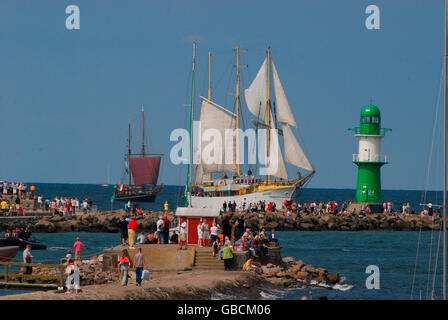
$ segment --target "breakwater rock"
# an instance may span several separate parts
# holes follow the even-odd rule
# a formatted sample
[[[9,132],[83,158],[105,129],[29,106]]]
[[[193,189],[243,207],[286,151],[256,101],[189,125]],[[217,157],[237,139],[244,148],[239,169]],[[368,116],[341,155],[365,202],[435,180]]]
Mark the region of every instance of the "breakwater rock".
[[[73,216],[61,216],[57,215],[53,216],[35,217],[5,217],[0,218],[0,231],[20,227],[29,227],[32,232],[44,233],[63,232],[97,232],[116,233],[120,231],[118,222],[124,214],[124,210],[115,210],[113,211],[101,211],[94,214],[80,214]],[[136,219],[139,225],[139,230],[142,231],[152,232],[156,229],[156,225],[159,215],[163,215],[163,212],[151,212],[147,211],[142,215],[137,216]],[[168,217],[170,221],[174,221],[174,212],[169,212]]]
[[[80,285],[82,286],[99,284],[116,283],[120,280],[120,274],[117,269],[104,268],[101,258],[99,259],[95,256],[81,264],[77,264],[80,270]],[[33,267],[33,275],[58,276],[59,274],[59,270],[55,268],[37,267]],[[34,283],[51,283],[55,280],[49,280],[38,278],[33,280]],[[64,274],[64,286],[65,284],[66,274]]]
[[[325,287],[329,288],[333,285],[339,284],[340,285],[344,285],[339,274],[337,273],[329,273],[326,269],[313,267],[312,265],[308,265],[301,260],[296,261],[291,257],[286,257],[282,259],[282,263],[278,265],[271,264],[263,265],[256,271],[263,276],[266,280],[272,284],[279,286],[291,288],[315,286]]]
[[[289,217],[284,213],[280,212],[267,212],[263,218],[263,225],[267,231],[273,229],[284,231],[292,231],[296,230],[307,231],[352,231],[375,230],[414,231],[440,230],[443,220],[439,217],[433,217],[408,214],[378,214],[358,215],[342,214],[338,215],[330,214],[317,215],[300,212],[291,214]],[[258,213],[245,213],[244,219],[248,227],[257,230],[260,222],[260,217]],[[220,223],[226,216],[233,220],[240,216],[237,214],[227,213],[219,217],[218,223]]]
[[[294,213],[288,216],[283,212],[267,212],[263,218],[263,225],[268,232],[273,228],[282,231],[353,231],[376,230],[416,231],[440,230],[443,220],[439,217],[422,216],[410,214],[370,214],[362,216],[358,215],[342,214],[338,215],[330,214],[317,215],[301,213]],[[124,213],[122,209],[112,211],[101,211],[94,214],[82,214],[71,216],[17,217],[0,217],[0,231],[19,227],[30,227],[33,232],[51,233],[56,232],[100,232],[115,233],[120,232],[118,222]],[[139,231],[154,232],[159,215],[163,215],[163,212],[144,211],[144,214],[136,217],[139,227]],[[244,219],[248,227],[258,231],[260,218],[258,213],[244,213]],[[240,213],[226,213],[217,218],[217,222],[221,224],[225,216],[234,221],[239,217]],[[174,226],[178,223],[174,212],[169,212],[168,217]]]

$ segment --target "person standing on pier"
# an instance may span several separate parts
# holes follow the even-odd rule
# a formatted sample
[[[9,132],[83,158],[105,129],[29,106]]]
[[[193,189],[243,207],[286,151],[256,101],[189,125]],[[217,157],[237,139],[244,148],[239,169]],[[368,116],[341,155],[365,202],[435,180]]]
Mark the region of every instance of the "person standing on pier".
[[[127,245],[128,235],[128,223],[125,216],[122,216],[122,218],[119,223],[120,231],[121,231],[122,245],[125,246]]]
[[[23,253],[23,259],[24,263],[32,263],[32,259],[35,257],[31,254],[31,245],[27,245],[26,248]],[[24,274],[32,274],[32,267],[26,267],[26,270]]]
[[[164,206],[164,211],[167,213],[169,209],[168,201],[165,201]]]
[[[25,250],[23,252],[23,263],[29,264],[27,263],[32,263],[32,259],[34,258],[31,253],[31,245],[27,245]],[[19,274],[25,274],[29,275],[32,274],[32,267],[27,266],[20,269]],[[22,280],[22,277],[18,277],[18,280],[21,284]]]
[[[203,234],[202,225],[203,221],[202,223],[202,218],[200,218],[200,221],[198,225],[197,226],[198,242],[198,246],[202,247],[203,245]]]
[[[209,230],[210,228],[208,224],[206,219],[204,219],[201,228],[202,226],[202,237],[203,241],[202,241],[204,246],[210,246],[209,240],[210,240]]]
[[[135,241],[136,233],[138,228],[138,224],[133,215],[130,220],[129,218],[125,219],[129,222],[128,227],[128,236],[129,248],[131,249],[135,249],[134,245]]]
[[[225,269],[226,271],[231,270],[232,261],[233,257],[232,250],[229,246],[227,242],[227,240],[225,244],[224,243],[222,259],[224,260]]]
[[[162,216],[159,216],[159,219],[156,224],[157,228],[157,234],[158,244],[160,244],[162,243],[163,233],[165,229],[164,221]]]
[[[75,260],[77,261],[81,261],[81,254],[84,248],[84,244],[81,242],[79,236],[78,238],[77,236],[76,241],[73,246],[73,247],[75,254]]]
[[[179,240],[180,248],[178,249],[182,250],[183,245],[184,246],[186,251],[187,249],[187,225],[186,221],[183,221],[180,225],[179,232],[180,230],[180,242]]]
[[[120,269],[121,277],[121,284],[122,286],[126,286],[128,282],[128,272],[130,263],[129,259],[126,255],[126,251],[124,249],[121,253],[121,255],[118,260],[118,264]]]
[[[136,274],[136,284],[137,286],[141,286],[142,278],[142,274],[145,267],[146,269],[146,266],[143,253],[142,254],[142,249],[141,246],[138,250],[138,252],[134,257],[134,266]]]
[[[213,221],[212,226],[210,229],[210,236],[212,245],[214,244],[216,239],[218,236],[218,228],[215,221]]]
[[[225,217],[223,221],[222,220],[222,225],[223,233],[224,237],[228,236],[230,239],[232,232],[232,226],[228,217]]]
[[[73,288],[74,287],[76,294],[78,294],[80,289],[80,271],[78,266],[74,264],[73,260],[69,258],[68,263],[68,265],[65,272],[67,275],[66,285],[67,289],[66,293],[70,293]]]
[[[166,213],[165,212],[164,218],[164,222],[165,228],[163,232],[163,236],[164,244],[168,244],[169,243],[168,239],[169,241],[170,222],[170,220],[168,218]]]

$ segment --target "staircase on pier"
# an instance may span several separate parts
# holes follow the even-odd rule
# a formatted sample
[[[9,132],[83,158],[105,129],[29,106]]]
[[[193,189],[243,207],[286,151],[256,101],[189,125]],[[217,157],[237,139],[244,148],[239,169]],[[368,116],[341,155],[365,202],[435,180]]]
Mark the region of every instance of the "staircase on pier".
[[[212,247],[196,247],[195,250],[194,268],[197,269],[220,270],[224,270],[224,262],[223,260],[219,260],[217,257],[213,257],[212,252]]]

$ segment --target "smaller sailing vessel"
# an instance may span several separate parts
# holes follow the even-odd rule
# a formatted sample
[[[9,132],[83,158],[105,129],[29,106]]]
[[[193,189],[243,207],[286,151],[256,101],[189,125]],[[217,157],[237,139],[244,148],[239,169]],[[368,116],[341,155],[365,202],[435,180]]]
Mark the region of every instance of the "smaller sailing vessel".
[[[125,160],[126,172],[130,182],[126,185],[120,181],[119,184],[114,186],[114,193],[112,197],[113,200],[122,201],[149,202],[154,202],[158,193],[162,190],[164,184],[157,185],[162,154],[150,153],[146,153],[145,140],[145,133],[144,110],[142,106],[142,146],[141,153],[135,154],[131,153],[131,133],[130,122],[128,128],[128,152]]]

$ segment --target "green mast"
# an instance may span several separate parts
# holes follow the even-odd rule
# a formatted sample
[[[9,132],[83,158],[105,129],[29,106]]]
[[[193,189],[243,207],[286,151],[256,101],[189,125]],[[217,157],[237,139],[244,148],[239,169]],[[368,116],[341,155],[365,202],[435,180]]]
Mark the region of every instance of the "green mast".
[[[185,207],[189,207],[191,201],[189,201],[190,196],[190,192],[191,175],[192,171],[191,166],[193,162],[193,136],[192,131],[193,121],[194,99],[194,94],[195,72],[195,64],[196,46],[196,42],[193,42],[193,53],[192,76],[192,88],[191,92],[190,113],[190,120],[189,133],[190,139],[189,144],[189,161],[187,169],[187,179],[186,188],[185,203]]]
[[[382,201],[381,190],[381,178],[380,169],[384,164],[388,163],[387,157],[380,154],[381,139],[384,137],[386,132],[391,131],[391,129],[381,128],[381,114],[379,108],[373,105],[367,105],[361,110],[360,117],[360,127],[350,128],[349,130],[354,131],[356,136],[359,140],[359,153],[353,155],[353,161],[358,167],[358,173],[357,186],[355,198],[355,202],[361,202],[378,203]]]

